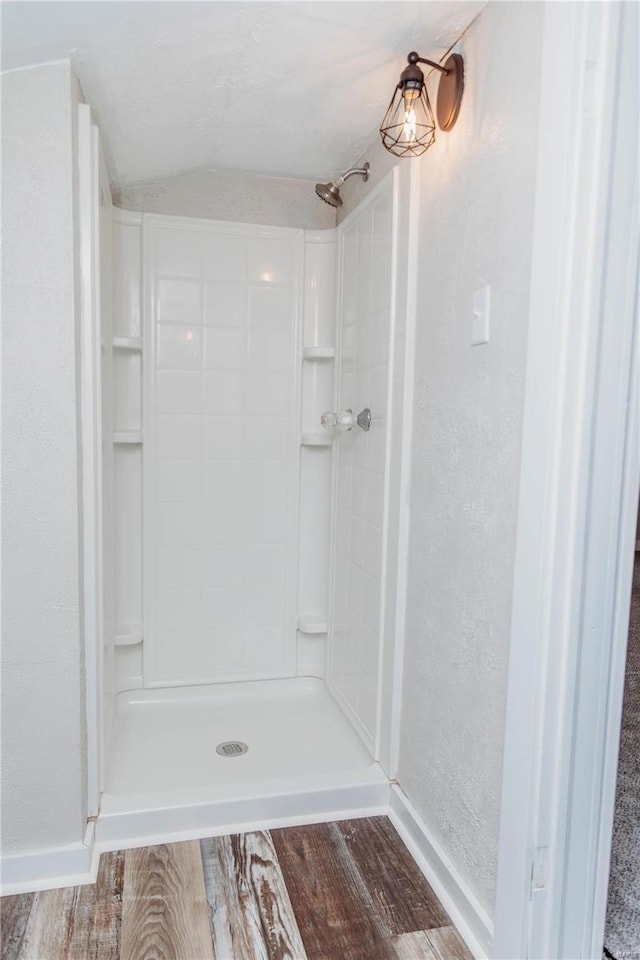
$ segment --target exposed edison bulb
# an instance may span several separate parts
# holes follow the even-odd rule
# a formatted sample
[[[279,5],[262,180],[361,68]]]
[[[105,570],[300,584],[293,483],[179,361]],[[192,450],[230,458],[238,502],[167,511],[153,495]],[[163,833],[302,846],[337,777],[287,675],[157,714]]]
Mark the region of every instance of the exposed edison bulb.
[[[402,91],[402,95],[405,101],[411,101],[418,98],[421,94],[422,86],[404,86]]]
[[[415,109],[412,106],[405,110],[404,127],[404,135],[406,140],[411,141],[415,141],[417,138],[417,125]]]
[[[383,146],[396,156],[420,156],[435,140],[435,122],[424,82],[411,81],[412,85],[408,87],[399,84],[395,91],[380,129]]]

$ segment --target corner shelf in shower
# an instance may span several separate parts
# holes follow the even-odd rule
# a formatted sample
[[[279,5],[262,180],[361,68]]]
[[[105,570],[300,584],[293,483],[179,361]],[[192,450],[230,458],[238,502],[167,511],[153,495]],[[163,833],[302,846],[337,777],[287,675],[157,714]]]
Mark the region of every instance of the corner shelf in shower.
[[[305,348],[304,346],[302,355],[304,360],[316,361],[334,359],[335,357],[335,349],[332,347],[310,346]]]
[[[134,352],[142,352],[142,338],[130,337],[113,337],[112,344],[114,350]]]
[[[143,439],[142,431],[138,430],[128,430],[126,431],[122,431],[114,432],[113,439],[114,444],[141,444]]]
[[[114,638],[114,643],[116,647],[130,646],[139,644],[143,642],[142,622],[132,622],[121,627],[120,631],[116,631]]]
[[[313,615],[299,615],[297,623],[298,629],[301,632],[308,635],[326,634],[328,631],[328,625],[327,621]]]
[[[307,447],[331,447],[333,440],[333,436],[322,433],[303,433],[301,439],[301,445]]]

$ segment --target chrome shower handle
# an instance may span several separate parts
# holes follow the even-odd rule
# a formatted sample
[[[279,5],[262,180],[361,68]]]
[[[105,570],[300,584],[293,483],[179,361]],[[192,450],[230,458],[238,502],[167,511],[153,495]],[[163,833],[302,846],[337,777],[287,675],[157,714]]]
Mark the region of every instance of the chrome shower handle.
[[[351,430],[355,423],[356,419],[353,414],[352,410],[349,409],[341,413],[328,411],[322,414],[321,419],[321,423],[323,427],[336,429],[342,431],[347,431]]]
[[[368,432],[371,426],[372,416],[370,408],[364,408],[357,416],[356,420],[357,424],[364,432]]]
[[[333,428],[342,431],[349,431],[357,424],[363,431],[368,432],[371,424],[371,412],[369,408],[365,408],[356,417],[351,409],[349,409],[341,413],[327,411],[321,415],[321,423],[324,428]]]

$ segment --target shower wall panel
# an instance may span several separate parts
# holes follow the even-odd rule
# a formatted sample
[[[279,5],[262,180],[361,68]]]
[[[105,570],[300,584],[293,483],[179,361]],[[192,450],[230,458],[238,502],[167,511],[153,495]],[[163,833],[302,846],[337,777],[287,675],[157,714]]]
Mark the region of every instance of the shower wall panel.
[[[351,431],[338,434],[333,580],[333,627],[330,639],[330,684],[369,747],[374,749],[379,703],[379,682],[382,641],[386,511],[386,492],[388,485],[388,421],[393,313],[394,181],[390,175],[340,227],[339,267],[340,279],[339,310],[341,321],[340,367],[337,409],[358,412],[369,406],[373,418],[369,433],[355,426]]]
[[[304,231],[251,227],[170,217],[144,217],[145,408],[144,415],[144,610],[144,685],[165,685],[294,676],[296,656],[300,327]]]
[[[142,643],[143,639],[142,582],[142,352],[141,325],[141,287],[142,217],[138,214],[113,208],[113,340],[111,353],[113,364],[113,395],[112,414],[113,452],[114,515],[112,519],[114,550],[114,591],[116,692],[142,687]]]

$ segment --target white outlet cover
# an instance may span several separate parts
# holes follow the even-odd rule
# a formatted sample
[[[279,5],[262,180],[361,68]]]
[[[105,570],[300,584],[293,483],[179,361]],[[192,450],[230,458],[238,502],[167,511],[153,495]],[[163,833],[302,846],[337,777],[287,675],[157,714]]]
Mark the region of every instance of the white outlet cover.
[[[473,302],[472,345],[478,345],[489,342],[490,336],[490,288],[488,284],[474,291]]]

